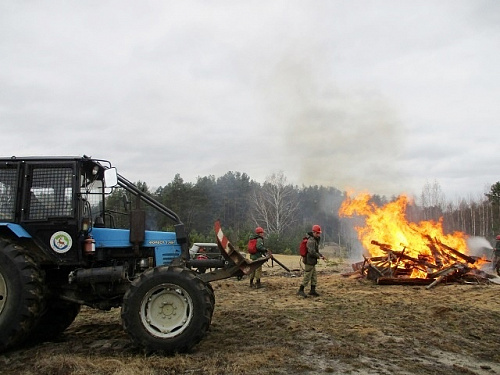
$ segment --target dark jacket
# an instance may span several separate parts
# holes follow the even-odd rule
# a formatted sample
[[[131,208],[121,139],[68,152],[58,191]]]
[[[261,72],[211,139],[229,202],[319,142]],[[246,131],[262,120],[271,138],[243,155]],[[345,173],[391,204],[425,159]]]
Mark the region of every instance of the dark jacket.
[[[307,248],[308,252],[305,258],[305,264],[310,265],[316,265],[318,260],[319,259],[323,257],[321,253],[319,252],[319,248],[320,238],[315,238],[312,233],[313,232],[308,232],[307,235],[308,235]]]
[[[255,260],[265,256],[268,250],[265,246],[263,238],[261,237],[257,234],[254,234],[250,235],[249,240],[252,239],[257,239],[256,246],[257,252],[254,254],[250,254],[250,259]]]

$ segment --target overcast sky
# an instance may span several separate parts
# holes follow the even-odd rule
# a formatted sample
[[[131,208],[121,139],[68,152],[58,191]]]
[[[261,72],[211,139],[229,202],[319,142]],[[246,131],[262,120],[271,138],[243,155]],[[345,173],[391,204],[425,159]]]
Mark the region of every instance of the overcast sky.
[[[500,179],[500,1],[490,0],[269,1],[130,1],[46,1],[1,0],[0,5],[0,104],[1,156],[46,155],[87,155],[110,160],[126,178],[156,187],[168,184],[178,172],[185,181],[196,182],[197,176],[221,176],[230,170],[249,174],[252,179],[262,183],[271,173],[283,171],[289,182],[300,185],[322,185],[386,195],[410,194],[418,196],[427,182],[438,182],[448,200],[479,196]]]

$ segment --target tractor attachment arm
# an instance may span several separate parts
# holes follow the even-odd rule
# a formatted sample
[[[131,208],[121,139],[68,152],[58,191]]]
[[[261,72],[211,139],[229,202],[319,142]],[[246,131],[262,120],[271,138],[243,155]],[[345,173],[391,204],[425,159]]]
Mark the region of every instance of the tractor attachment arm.
[[[214,227],[218,246],[224,258],[233,265],[228,268],[215,270],[215,271],[199,275],[198,277],[204,281],[209,282],[227,278],[234,276],[238,276],[247,275],[269,260],[271,256],[267,256],[257,260],[253,261],[246,258],[240,252],[236,250],[224,234],[221,228],[219,220],[216,220]]]

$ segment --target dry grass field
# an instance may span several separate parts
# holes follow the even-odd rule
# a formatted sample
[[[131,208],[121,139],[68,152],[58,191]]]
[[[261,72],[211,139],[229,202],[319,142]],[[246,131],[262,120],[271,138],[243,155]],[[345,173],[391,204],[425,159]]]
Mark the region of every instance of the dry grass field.
[[[264,266],[264,289],[249,289],[247,277],[240,280],[233,278],[213,283],[216,296],[216,306],[210,331],[192,353],[172,356],[146,356],[132,347],[120,324],[119,309],[103,312],[85,308],[57,342],[50,342],[0,355],[0,374],[34,374],[74,375],[104,374],[108,375],[211,374],[413,374],[421,375],[448,374],[500,374],[500,286],[493,284],[440,284],[429,290],[421,286],[379,286],[368,280],[344,277],[340,274],[350,266],[333,262],[321,262],[318,289],[321,297],[304,299],[295,295],[301,280],[299,257],[277,255],[278,259],[294,271],[290,275],[278,267]]]

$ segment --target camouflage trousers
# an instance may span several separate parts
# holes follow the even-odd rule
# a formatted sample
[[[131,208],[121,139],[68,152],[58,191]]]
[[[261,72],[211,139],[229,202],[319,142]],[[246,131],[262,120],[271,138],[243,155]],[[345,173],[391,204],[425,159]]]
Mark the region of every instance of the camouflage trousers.
[[[304,267],[304,274],[302,284],[305,288],[310,282],[311,286],[315,286],[317,283],[317,279],[316,266],[314,265],[309,265],[305,264]]]
[[[262,265],[260,266],[250,273],[250,279],[254,279],[259,280],[261,279],[262,271]]]

